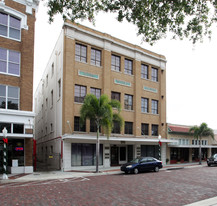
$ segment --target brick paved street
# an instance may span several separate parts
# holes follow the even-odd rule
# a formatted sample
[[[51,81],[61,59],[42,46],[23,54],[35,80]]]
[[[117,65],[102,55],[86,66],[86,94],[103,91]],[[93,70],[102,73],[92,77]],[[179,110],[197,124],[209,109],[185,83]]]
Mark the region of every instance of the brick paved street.
[[[217,196],[217,167],[206,167],[188,168],[177,170],[165,170],[158,173],[151,172],[134,175],[116,174],[110,175],[94,176],[65,179],[41,181],[23,182],[16,182],[0,183],[0,205],[32,205],[39,206],[52,205],[57,206],[61,205],[86,206],[130,206],[128,205],[138,206],[142,205],[153,206],[163,205],[168,206],[177,206],[192,203],[201,200]]]

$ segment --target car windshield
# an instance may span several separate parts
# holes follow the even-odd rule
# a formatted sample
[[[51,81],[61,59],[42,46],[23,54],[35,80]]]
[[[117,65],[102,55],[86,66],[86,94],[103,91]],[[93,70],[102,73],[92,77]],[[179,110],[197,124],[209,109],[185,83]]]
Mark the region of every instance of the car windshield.
[[[137,158],[130,161],[132,163],[139,163],[139,160],[141,159]]]
[[[217,158],[217,154],[215,154],[214,153],[213,158]]]

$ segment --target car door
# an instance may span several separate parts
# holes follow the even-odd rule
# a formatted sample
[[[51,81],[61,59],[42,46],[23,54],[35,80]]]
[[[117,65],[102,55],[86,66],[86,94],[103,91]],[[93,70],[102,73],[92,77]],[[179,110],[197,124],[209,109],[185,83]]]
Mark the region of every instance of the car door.
[[[155,168],[156,164],[156,160],[154,158],[150,157],[148,157],[147,160],[148,164],[148,168],[146,169],[151,170],[153,170]]]
[[[140,161],[139,166],[139,170],[142,171],[146,171],[148,167],[148,160],[145,156],[145,158],[142,158]]]

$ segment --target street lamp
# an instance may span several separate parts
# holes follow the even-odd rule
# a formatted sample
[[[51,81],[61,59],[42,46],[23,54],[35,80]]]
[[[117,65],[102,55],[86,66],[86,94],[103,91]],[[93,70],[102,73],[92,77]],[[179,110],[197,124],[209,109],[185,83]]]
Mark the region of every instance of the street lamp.
[[[159,143],[158,141],[159,145],[159,160],[161,160],[161,143],[162,145],[161,140],[161,136],[160,133],[158,137]]]
[[[7,135],[7,129],[4,127],[3,131],[2,129],[3,137],[4,144],[3,153],[3,157],[4,155],[3,160],[3,174],[2,179],[8,179],[7,172],[7,146],[8,142]]]

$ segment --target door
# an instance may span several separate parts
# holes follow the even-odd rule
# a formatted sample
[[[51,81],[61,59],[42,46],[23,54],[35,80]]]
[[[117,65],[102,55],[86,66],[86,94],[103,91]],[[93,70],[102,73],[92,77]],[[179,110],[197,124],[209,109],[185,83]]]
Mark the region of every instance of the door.
[[[119,165],[119,148],[115,146],[112,146],[111,149],[111,166],[115,166]]]
[[[127,162],[127,153],[126,146],[122,147],[120,147],[120,156],[119,154],[120,157],[119,164],[123,164]]]

